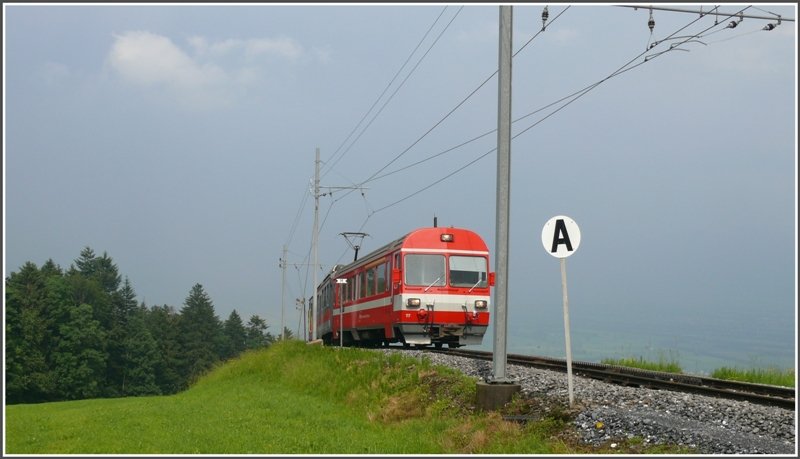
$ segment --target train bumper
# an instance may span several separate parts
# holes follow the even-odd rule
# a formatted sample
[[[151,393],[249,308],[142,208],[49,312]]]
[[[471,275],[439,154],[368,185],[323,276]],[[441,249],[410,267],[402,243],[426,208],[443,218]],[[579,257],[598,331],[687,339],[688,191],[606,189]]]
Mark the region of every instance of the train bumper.
[[[482,339],[488,327],[481,325],[472,325],[468,326],[449,324],[410,324],[406,323],[399,326],[404,342],[408,344],[425,345],[436,343],[453,343],[457,342],[460,345],[478,345],[482,343]]]

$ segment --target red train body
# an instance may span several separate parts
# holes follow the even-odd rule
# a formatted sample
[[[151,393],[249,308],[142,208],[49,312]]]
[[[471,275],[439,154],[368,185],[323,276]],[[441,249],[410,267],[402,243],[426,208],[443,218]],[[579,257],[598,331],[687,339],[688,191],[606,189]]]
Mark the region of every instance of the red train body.
[[[464,345],[480,344],[488,326],[490,317],[490,288],[494,283],[494,274],[489,271],[489,250],[479,235],[467,229],[433,227],[417,229],[345,266],[336,265],[317,288],[319,307],[316,314],[317,336],[327,344],[335,344],[372,346],[399,342],[408,345],[428,345],[456,347]]]

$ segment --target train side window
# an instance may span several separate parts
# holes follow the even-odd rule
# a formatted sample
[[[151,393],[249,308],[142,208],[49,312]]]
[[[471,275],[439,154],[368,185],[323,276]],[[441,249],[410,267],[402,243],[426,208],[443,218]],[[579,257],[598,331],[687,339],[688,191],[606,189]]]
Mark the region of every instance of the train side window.
[[[352,301],[353,299],[353,290],[354,278],[350,277],[346,279],[347,283],[345,284],[346,290],[346,301]]]
[[[377,289],[376,293],[380,294],[385,292],[387,289],[386,274],[386,270],[388,263],[384,263],[376,267],[377,271]]]
[[[367,276],[367,288],[366,295],[371,296],[375,294],[375,277],[376,272],[375,267],[371,267],[373,268],[368,269],[366,274]]]
[[[365,298],[367,295],[367,291],[366,272],[362,271],[359,275],[359,298]]]

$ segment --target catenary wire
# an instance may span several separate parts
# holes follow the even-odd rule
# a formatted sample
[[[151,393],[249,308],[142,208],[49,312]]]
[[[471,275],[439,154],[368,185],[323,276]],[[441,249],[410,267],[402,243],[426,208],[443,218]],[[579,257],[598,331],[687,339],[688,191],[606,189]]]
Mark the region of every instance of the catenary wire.
[[[433,29],[448,7],[447,4],[439,14],[398,70],[383,90],[353,129],[339,146],[333,154],[330,169],[331,169],[339,162],[354,144],[355,142],[350,145],[347,150],[342,151],[342,148],[353,135],[382,98],[406,66]],[[341,153],[337,159],[336,155],[341,151]],[[324,171],[323,176],[327,174],[328,171]],[[413,73],[413,69],[409,74]]]
[[[437,37],[433,43],[406,76],[401,83],[395,90],[370,121],[362,130],[360,134],[356,138],[351,145],[355,144],[372,124],[387,105],[394,97],[417,68],[439,40],[455,19],[464,7],[462,6],[453,17]]]
[[[601,84],[616,76],[618,76],[642,65],[665,53],[666,51],[657,54],[631,67],[629,65],[651,50],[645,50],[605,78],[549,105],[539,109],[524,116],[515,121],[520,120],[564,100],[574,96],[574,98],[546,116],[513,136],[512,140],[526,132],[577,100]],[[396,201],[375,210],[367,215],[359,230],[360,232],[364,228],[374,214],[392,207],[423,192],[428,189],[462,171],[497,150],[494,148],[489,151],[481,155],[438,180]],[[664,39],[660,40],[660,42],[666,41],[702,18],[704,16],[700,16]],[[680,44],[686,43],[692,39],[702,36],[702,32],[689,37]],[[728,19],[748,9],[749,6],[738,12],[728,15]],[[713,26],[707,28],[703,32],[707,31],[718,25],[716,22]],[[480,136],[474,139],[482,137],[489,134],[489,133]],[[674,50],[672,46],[668,51]]]
[[[380,100],[408,63],[424,41],[446,10],[448,6],[445,6],[425,33],[414,49],[409,55],[406,60],[390,81],[385,88],[372,105],[334,153],[333,157],[334,157],[363,122],[375,106]],[[303,193],[303,198],[290,230],[286,245],[290,245],[298,226],[301,214],[305,207],[308,197],[308,192]],[[327,174],[340,159],[346,154],[347,150],[345,150],[330,166],[323,176]],[[408,74],[410,75],[415,70],[413,70]],[[349,145],[352,147],[353,144]]]
[[[421,136],[415,140],[412,144],[365,180],[358,185],[361,186],[373,180],[384,170],[404,155],[442,123],[458,109],[497,74],[499,70],[496,70],[490,75],[446,114]],[[514,57],[527,47],[533,40],[541,34],[544,30],[539,30],[511,56]],[[550,22],[549,28],[562,15],[571,7],[568,5],[555,16]],[[351,193],[354,190],[350,190],[338,199],[342,199]],[[473,141],[490,134],[495,131],[492,131],[472,140]],[[467,141],[464,145],[471,142]]]
[[[448,118],[499,72],[496,70],[463,99],[452,109],[423,134],[404,150],[361,183],[363,184],[368,182],[404,155],[415,146]],[[513,57],[528,46],[534,39],[542,33],[541,29],[516,52],[511,56]],[[568,6],[563,10],[551,21],[551,25],[570,7]]]
[[[603,83],[614,77],[633,69],[654,59],[645,60],[629,68],[631,64],[646,54],[649,50],[642,52],[606,77],[573,94],[576,96],[566,103],[544,117],[513,136],[513,140],[560,111]],[[396,201],[375,210],[373,214],[380,212],[403,202],[415,196],[440,183],[458,173],[497,150],[494,148],[483,154],[441,178]],[[694,24],[702,18],[702,15],[671,34],[666,38],[668,39]],[[716,26],[716,24],[702,31],[704,32]],[[689,38],[695,38],[703,33],[694,35]],[[746,8],[735,14],[743,12]],[[669,51],[675,49],[671,47]],[[656,57],[663,54],[659,53]]]
[[[513,124],[562,102],[568,99],[575,98],[560,108],[516,135],[518,135],[530,129],[543,121],[571,103],[582,95],[601,83],[606,80],[600,80],[556,101],[526,114],[512,121]],[[411,164],[371,179],[374,181],[394,174],[434,159],[486,136],[496,132],[496,128],[455,146]],[[611,78],[641,65],[643,62],[629,68],[624,68],[646,53],[642,53],[605,79]],[[687,42],[693,38],[707,36],[712,34],[688,36]],[[665,41],[669,38],[655,42],[657,43]],[[676,35],[680,30],[671,35]],[[725,30],[724,28],[719,30]]]

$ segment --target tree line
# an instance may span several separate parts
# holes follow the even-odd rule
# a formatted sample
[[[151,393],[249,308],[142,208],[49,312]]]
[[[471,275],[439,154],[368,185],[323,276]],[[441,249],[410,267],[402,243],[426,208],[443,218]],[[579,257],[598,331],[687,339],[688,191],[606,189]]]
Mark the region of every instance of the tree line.
[[[87,246],[68,269],[63,269],[50,259],[40,267],[30,261],[7,277],[5,284],[5,337],[6,404],[30,403],[91,398],[170,394],[186,389],[193,381],[220,362],[237,356],[246,350],[267,347],[275,340],[263,318],[253,314],[245,325],[235,309],[224,322],[215,314],[213,302],[199,283],[192,287],[180,311],[169,305],[147,307],[144,303],[137,303],[134,290],[128,278],[123,280],[115,263],[105,252],[99,256]],[[285,330],[288,339],[292,332]]]

